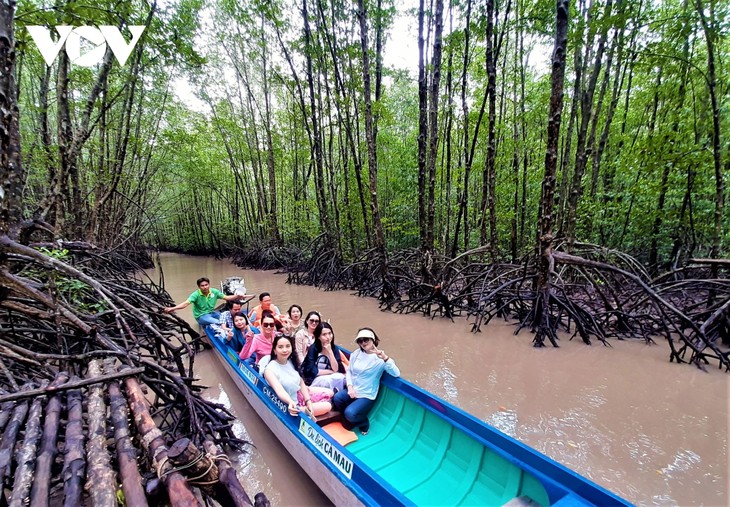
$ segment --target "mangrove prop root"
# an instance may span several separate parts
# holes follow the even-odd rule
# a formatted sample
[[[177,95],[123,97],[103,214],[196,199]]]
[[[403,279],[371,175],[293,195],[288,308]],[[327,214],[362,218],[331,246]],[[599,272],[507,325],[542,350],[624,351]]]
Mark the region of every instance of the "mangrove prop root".
[[[28,390],[4,395],[0,395],[0,402],[7,401],[11,401],[43,395],[87,386],[102,383],[110,380],[119,379],[139,374],[145,371],[145,368],[138,368],[130,369],[120,372],[116,372],[108,375],[76,380],[55,386],[50,386],[43,388]]]
[[[235,438],[230,428],[233,417],[225,408],[202,398],[193,372],[198,332],[181,320],[163,313],[162,309],[172,303],[170,296],[129,259],[140,256],[115,251],[102,253],[93,246],[82,242],[36,243],[47,250],[40,251],[5,236],[0,236],[0,253],[7,261],[0,272],[0,283],[3,287],[0,299],[0,403],[47,393],[35,392],[25,395],[18,393],[15,385],[43,379],[51,380],[57,371],[67,371],[78,377],[85,377],[88,361],[95,358],[114,357],[134,370],[120,373],[110,372],[100,378],[79,380],[62,388],[84,387],[89,382],[108,382],[114,378],[108,375],[136,375],[144,369],[143,380],[154,384],[156,410],[170,415],[159,426],[173,440],[188,436],[198,446],[208,437],[238,448],[246,443]],[[0,413],[0,430],[10,416]]]
[[[515,319],[517,330],[527,327],[534,335],[534,346],[558,345],[558,332],[563,331],[591,345],[593,337],[608,347],[610,339],[640,339],[649,344],[655,343],[657,337],[664,338],[670,348],[669,360],[701,367],[713,361],[726,372],[730,370],[730,260],[726,259],[689,259],[686,264],[652,279],[639,261],[624,253],[584,243],[574,243],[569,254],[557,240],[546,262],[549,268],[549,287],[537,287],[540,260],[533,255],[512,263],[484,261],[488,247],[479,247],[451,259],[436,253],[412,249],[388,253],[385,263],[375,249],[365,250],[348,263],[337,257],[337,251],[316,239],[297,252],[268,245],[234,252],[232,259],[239,266],[259,268],[284,267],[288,274],[287,282],[314,285],[325,290],[352,289],[357,295],[378,298],[382,309],[400,313],[419,313],[432,318],[438,315],[448,318],[464,315],[473,320],[472,331],[477,332],[494,318]],[[267,251],[267,258],[287,260],[280,265],[263,264],[252,252]]]

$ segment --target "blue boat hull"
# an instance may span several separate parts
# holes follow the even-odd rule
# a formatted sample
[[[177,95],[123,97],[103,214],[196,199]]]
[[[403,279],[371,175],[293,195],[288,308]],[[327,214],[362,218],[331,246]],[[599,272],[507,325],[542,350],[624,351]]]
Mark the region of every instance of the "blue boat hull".
[[[248,365],[239,361],[235,352],[219,340],[209,335],[209,339],[220,361],[254,409],[306,472],[335,505],[415,505],[414,501],[395,488],[354,454],[337,442],[314,421],[305,415],[289,416],[286,406],[266,383],[262,376]],[[632,505],[624,500],[582,476],[443,400],[405,380],[385,374],[382,381],[383,389],[390,389],[441,418],[472,439],[520,468],[539,481],[547,494],[549,505],[563,506],[612,505]],[[427,503],[439,506],[453,503],[449,496],[445,495]]]

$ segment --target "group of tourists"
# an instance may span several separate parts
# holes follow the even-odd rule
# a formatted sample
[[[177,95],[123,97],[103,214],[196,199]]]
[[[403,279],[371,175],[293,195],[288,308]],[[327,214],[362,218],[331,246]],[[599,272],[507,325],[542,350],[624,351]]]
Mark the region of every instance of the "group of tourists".
[[[163,309],[167,314],[193,304],[193,315],[200,326],[210,326],[216,336],[238,352],[240,359],[254,366],[259,371],[281,400],[287,404],[290,415],[296,415],[303,411],[312,417],[324,415],[334,409],[342,414],[344,427],[349,430],[358,428],[363,436],[370,430],[368,415],[375,403],[382,374],[386,372],[396,377],[401,374],[394,361],[378,347],[380,340],[373,329],[365,327],[358,331],[355,340],[358,347],[348,358],[336,347],[334,329],[330,323],[324,321],[318,311],[309,311],[305,317],[301,306],[294,304],[283,314],[273,302],[268,292],[259,293],[259,304],[246,313],[241,306],[255,296],[249,295],[225,295],[220,290],[210,287],[210,280],[204,277],[197,280],[198,289],[189,296],[185,302]],[[229,309],[222,312],[215,310],[219,299],[227,300]]]

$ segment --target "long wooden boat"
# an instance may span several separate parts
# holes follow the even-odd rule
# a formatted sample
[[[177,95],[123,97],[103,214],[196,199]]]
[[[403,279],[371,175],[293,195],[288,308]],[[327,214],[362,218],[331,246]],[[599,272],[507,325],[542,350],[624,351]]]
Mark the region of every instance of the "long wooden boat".
[[[606,506],[631,504],[586,478],[404,379],[384,374],[378,398],[370,416],[371,423],[369,434],[343,447],[329,432],[329,428],[304,415],[290,416],[284,404],[258,372],[246,363],[239,361],[236,351],[209,334],[209,338],[220,361],[253,408],[299,464],[335,505],[479,505]]]

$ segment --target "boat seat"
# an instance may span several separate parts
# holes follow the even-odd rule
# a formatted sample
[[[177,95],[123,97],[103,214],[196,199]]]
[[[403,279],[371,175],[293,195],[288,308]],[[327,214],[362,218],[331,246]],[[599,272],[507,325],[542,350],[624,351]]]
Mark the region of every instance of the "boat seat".
[[[481,465],[484,448],[460,430],[453,429],[449,446],[440,464],[440,468],[428,478],[403,493],[417,505],[439,505],[444,503],[444,495],[448,491],[448,503],[454,505],[463,504],[463,500],[471,490],[476,479]],[[485,505],[484,501],[480,505]]]
[[[325,426],[330,423],[335,422],[341,421],[342,417],[341,418],[341,413],[335,410],[332,410],[324,414],[316,417],[317,421],[316,421],[319,426]]]
[[[348,447],[349,450],[359,457],[359,452],[370,447],[379,445],[382,440],[386,438],[398,422],[401,416],[404,402],[404,398],[396,394],[388,388],[381,388],[375,405],[369,414],[370,424],[370,429],[368,435]]]
[[[406,491],[427,480],[437,471],[443,461],[451,440],[452,426],[433,414],[424,410],[424,416],[419,437],[408,453],[399,460],[394,462],[379,471],[385,477],[400,491]]]
[[[378,472],[388,465],[401,459],[410,452],[418,437],[422,426],[424,410],[410,400],[406,400],[403,405],[400,421],[390,428],[384,438],[379,438],[378,445],[371,445],[367,448],[355,450],[355,455],[373,469]],[[357,441],[360,442],[369,440],[371,435],[369,434]],[[371,432],[375,422],[371,421]]]
[[[523,476],[523,470],[494,452],[486,448],[480,471],[472,488],[464,500],[466,504],[476,505],[477,504],[502,505],[520,495]]]

